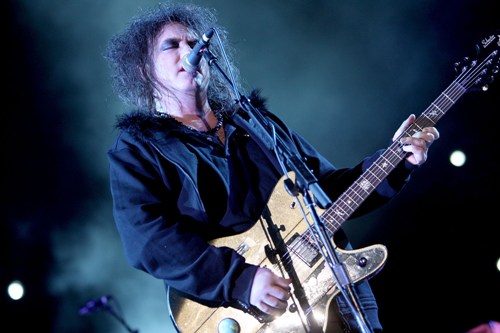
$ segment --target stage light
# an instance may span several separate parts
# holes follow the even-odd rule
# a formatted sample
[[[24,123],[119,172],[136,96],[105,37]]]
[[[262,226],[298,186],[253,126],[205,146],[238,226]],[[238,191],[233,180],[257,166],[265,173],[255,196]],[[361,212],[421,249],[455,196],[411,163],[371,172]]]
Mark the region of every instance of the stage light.
[[[450,155],[450,163],[455,166],[458,167],[460,167],[464,165],[466,160],[466,156],[462,151],[456,150],[457,151],[453,151]]]
[[[19,281],[15,280],[16,281],[11,282],[8,287],[7,290],[9,297],[14,300],[18,300],[22,298],[24,294],[24,288],[23,284]]]

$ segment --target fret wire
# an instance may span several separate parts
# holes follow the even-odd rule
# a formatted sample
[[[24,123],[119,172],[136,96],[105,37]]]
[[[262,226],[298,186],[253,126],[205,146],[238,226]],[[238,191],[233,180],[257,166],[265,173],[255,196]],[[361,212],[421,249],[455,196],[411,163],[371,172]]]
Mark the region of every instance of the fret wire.
[[[348,188],[334,203],[331,207],[324,211],[321,217],[327,217],[326,221],[327,225],[331,226],[330,232],[335,232],[342,224],[359,206],[363,201],[395,167],[404,157],[406,153],[402,149],[402,144],[394,141],[386,150],[360,177],[357,181]],[[449,85],[438,97],[409,127],[404,133],[416,132],[416,129],[421,130],[425,127],[434,126],[467,90],[466,87],[471,87],[485,66],[477,66],[460,74],[458,78]],[[316,247],[309,229],[300,238],[308,237],[312,246]],[[369,185],[368,191],[361,184],[368,181]],[[492,57],[493,53],[482,63],[485,64],[488,58]]]

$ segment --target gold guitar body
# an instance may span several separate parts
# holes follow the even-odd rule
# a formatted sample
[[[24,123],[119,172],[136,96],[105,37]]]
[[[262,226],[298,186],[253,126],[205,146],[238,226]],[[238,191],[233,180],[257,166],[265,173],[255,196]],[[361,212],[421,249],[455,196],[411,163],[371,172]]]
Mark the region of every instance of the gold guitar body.
[[[182,297],[170,288],[169,293],[169,303],[173,322],[182,333],[193,333],[197,332],[216,333],[220,322],[224,319],[231,318],[239,323],[241,333],[258,333],[270,332],[277,333],[308,332],[303,326],[301,320],[312,311],[318,323],[322,326],[326,326],[328,305],[335,295],[340,291],[335,283],[330,269],[326,267],[323,257],[315,261],[313,265],[309,262],[302,260],[300,256],[292,255],[290,259],[300,281],[300,285],[304,290],[310,307],[306,309],[296,306],[296,311],[288,311],[280,317],[269,323],[261,323],[255,317],[236,308],[216,307],[209,307]],[[299,235],[310,232],[308,225],[294,197],[290,196],[280,181],[274,190],[268,203],[273,223],[280,227],[281,236],[287,244],[291,244],[294,239],[300,239]],[[226,246],[234,249],[244,256],[247,262],[277,270],[267,257],[265,247],[270,244],[266,226],[261,221],[249,230],[238,235],[217,239],[211,243],[216,246]],[[357,282],[371,277],[379,271],[385,263],[387,256],[387,248],[382,245],[373,245],[362,249],[352,250],[336,249],[341,261],[345,263],[351,281]],[[292,292],[292,298],[289,305],[297,304]]]

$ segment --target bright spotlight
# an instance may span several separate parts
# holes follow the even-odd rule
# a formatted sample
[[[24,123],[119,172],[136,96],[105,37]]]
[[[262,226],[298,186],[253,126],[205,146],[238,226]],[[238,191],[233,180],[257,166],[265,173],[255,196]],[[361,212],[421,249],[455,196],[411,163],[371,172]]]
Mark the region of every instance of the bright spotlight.
[[[14,300],[18,300],[22,298],[24,294],[24,287],[21,282],[16,280],[16,281],[11,282],[7,289],[9,297]]]
[[[450,163],[455,166],[458,167],[462,167],[466,160],[466,158],[465,154],[461,151],[455,150],[457,151],[452,152],[450,156]]]

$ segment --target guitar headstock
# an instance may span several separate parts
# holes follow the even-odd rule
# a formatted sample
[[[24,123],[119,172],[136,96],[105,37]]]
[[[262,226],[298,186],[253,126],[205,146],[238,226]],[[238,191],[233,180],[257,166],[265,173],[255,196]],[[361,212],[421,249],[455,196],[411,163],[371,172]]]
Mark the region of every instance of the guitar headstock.
[[[456,81],[467,90],[477,90],[486,91],[500,70],[500,30],[483,38],[475,46],[476,55],[472,56],[467,56],[461,61],[455,63],[455,71],[457,75]]]

